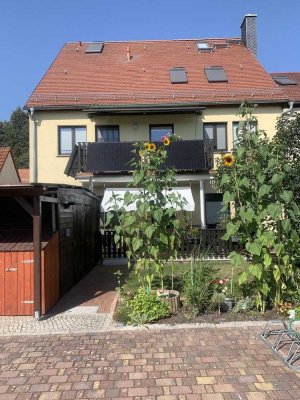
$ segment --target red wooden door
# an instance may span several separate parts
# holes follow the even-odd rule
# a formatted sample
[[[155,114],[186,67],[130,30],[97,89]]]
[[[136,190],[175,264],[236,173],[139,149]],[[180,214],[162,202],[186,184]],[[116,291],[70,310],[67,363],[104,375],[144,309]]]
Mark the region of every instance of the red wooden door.
[[[12,316],[15,315],[33,315],[33,261],[33,256],[32,252],[15,252],[0,252],[0,315]]]

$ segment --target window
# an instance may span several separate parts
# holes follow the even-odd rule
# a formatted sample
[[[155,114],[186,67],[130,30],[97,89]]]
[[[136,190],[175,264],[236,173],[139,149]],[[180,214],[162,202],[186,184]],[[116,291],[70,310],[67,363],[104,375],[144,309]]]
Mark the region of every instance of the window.
[[[150,141],[156,142],[160,142],[162,137],[168,134],[171,135],[173,134],[173,125],[150,125]]]
[[[186,83],[188,82],[187,75],[186,71],[184,67],[172,67],[174,68],[170,68],[169,72],[170,76],[170,79],[171,83],[175,84],[178,83]]]
[[[233,122],[232,125],[232,133],[233,147],[237,144],[237,140],[239,132],[243,130],[240,129],[240,122]],[[250,128],[251,132],[255,132],[257,128],[257,122],[255,121],[251,121],[250,124]]]
[[[210,66],[212,67],[207,67],[204,69],[208,82],[228,82],[228,79],[222,66]]]
[[[79,142],[86,142],[86,127],[80,126],[74,127],[76,126],[63,126],[65,127],[60,126],[58,131],[59,133],[59,154],[62,155],[70,155],[72,152],[74,145],[75,145]]]
[[[280,76],[273,76],[273,80],[277,83],[281,85],[297,85],[297,82],[295,80],[291,79],[287,76],[286,75],[282,75]]]
[[[220,151],[227,150],[227,124],[225,123],[214,123],[210,124],[205,124],[203,125],[204,131],[204,135],[205,139],[209,139],[211,141],[212,145],[214,151]]]
[[[119,126],[115,125],[104,125],[102,126],[96,126],[96,141],[99,142],[118,142],[120,141],[119,134]]]
[[[104,42],[91,42],[86,45],[86,48],[85,53],[101,53],[103,49],[104,44],[102,43]]]
[[[214,193],[212,194],[205,194],[205,198],[206,220],[206,224],[208,228],[212,228],[216,227],[221,221],[223,215],[224,217],[224,213],[220,212],[223,206],[222,204],[223,194],[219,193]]]

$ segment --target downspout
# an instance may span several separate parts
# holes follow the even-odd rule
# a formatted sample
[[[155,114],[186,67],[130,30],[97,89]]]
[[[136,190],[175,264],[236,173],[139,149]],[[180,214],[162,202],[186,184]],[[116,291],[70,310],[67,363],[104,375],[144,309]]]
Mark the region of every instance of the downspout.
[[[33,124],[33,137],[32,142],[33,156],[32,175],[33,183],[37,183],[38,181],[37,153],[38,149],[37,144],[37,139],[38,121],[34,119],[35,108],[30,108],[30,114]]]

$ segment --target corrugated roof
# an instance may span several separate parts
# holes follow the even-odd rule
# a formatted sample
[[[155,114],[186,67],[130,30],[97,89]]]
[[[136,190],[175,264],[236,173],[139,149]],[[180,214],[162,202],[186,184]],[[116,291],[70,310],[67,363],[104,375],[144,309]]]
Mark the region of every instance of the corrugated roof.
[[[198,52],[197,45],[200,39],[187,40],[144,41],[126,42],[105,42],[101,53],[85,54],[87,43],[66,43],[26,103],[26,107],[73,107],[105,105],[182,103],[188,102],[217,103],[238,103],[246,98],[256,101],[279,101],[285,99],[285,93],[277,85],[250,51],[238,39],[203,39],[214,51]],[[229,82],[208,82],[204,71],[205,67],[214,66],[223,66]],[[170,68],[178,66],[184,67],[188,75],[188,83],[181,85],[175,85],[170,82],[169,75]]]
[[[273,73],[269,74],[273,77],[280,76],[285,76],[293,81],[294,81],[298,84],[288,85],[282,85],[278,84],[278,88],[279,86],[284,92],[286,96],[289,100],[294,100],[292,101],[300,102],[300,72],[276,72],[278,73]]]
[[[8,147],[0,147],[0,173],[2,169],[8,156],[10,152],[10,148]]]

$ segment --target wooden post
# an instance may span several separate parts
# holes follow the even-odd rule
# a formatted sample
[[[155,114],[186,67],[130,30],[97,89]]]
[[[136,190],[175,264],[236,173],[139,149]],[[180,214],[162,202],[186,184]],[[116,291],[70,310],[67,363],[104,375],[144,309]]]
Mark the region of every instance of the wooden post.
[[[39,196],[34,196],[33,201],[33,237],[34,259],[34,317],[38,319],[41,315],[41,217]]]

